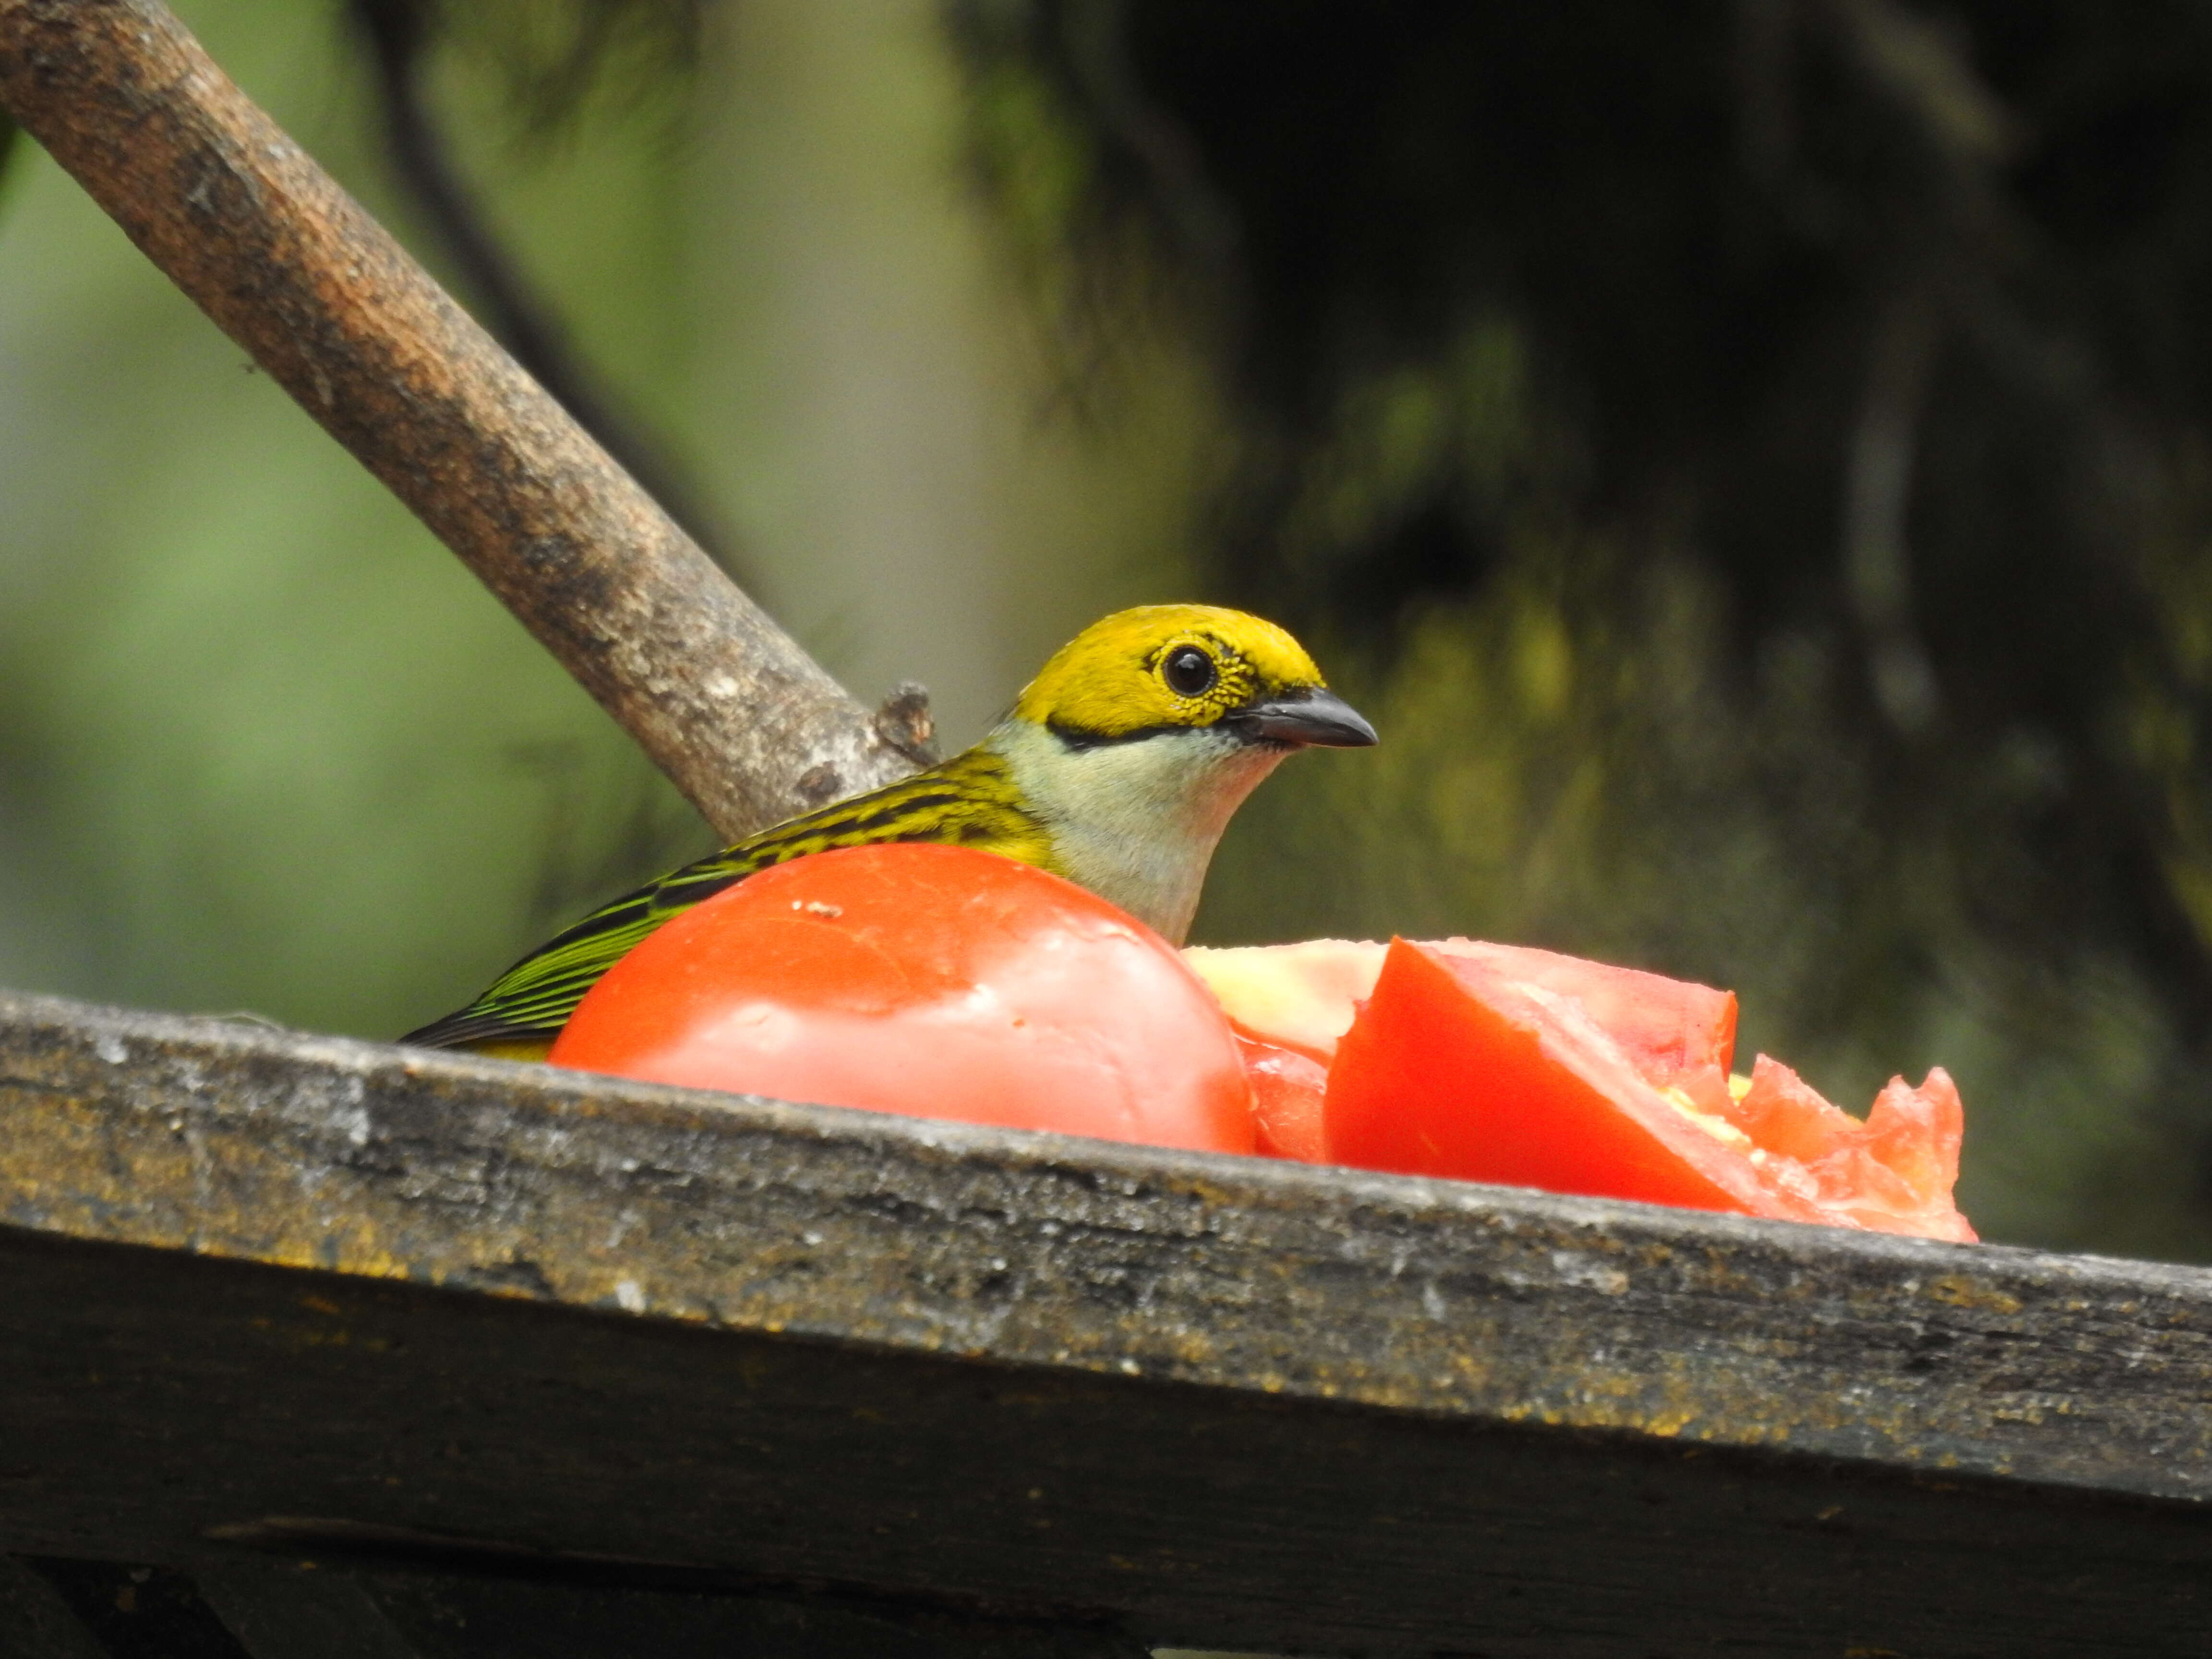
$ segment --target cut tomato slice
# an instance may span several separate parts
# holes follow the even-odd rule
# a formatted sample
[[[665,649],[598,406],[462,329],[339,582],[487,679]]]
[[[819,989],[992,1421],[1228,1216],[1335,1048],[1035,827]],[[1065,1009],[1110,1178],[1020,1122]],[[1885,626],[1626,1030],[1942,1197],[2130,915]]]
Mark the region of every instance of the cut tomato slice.
[[[1691,1077],[1727,1076],[1735,1042],[1738,1005],[1733,994],[1649,972],[1606,964],[1540,949],[1455,938],[1423,943],[1472,984],[1494,981],[1533,986],[1571,997],[1628,1053],[1642,1072],[1662,1085]],[[1183,955],[1239,1028],[1274,1044],[1328,1060],[1352,1021],[1357,1005],[1371,995],[1389,947],[1372,941],[1318,939],[1272,946],[1187,949]]]
[[[1734,998],[1692,985],[1652,998],[1623,969],[1573,975],[1539,963],[1545,978],[1514,976],[1508,947],[1415,945],[1397,939],[1389,946],[1370,997],[1335,1048],[1323,1102],[1324,1145],[1330,1160],[1367,1167],[1969,1241],[1975,1236],[1951,1200],[1962,1120],[1955,1089],[1939,1070],[1917,1091],[1893,1081],[1866,1121],[1851,1119],[1764,1055],[1740,1098],[1726,1078],[1734,1027]],[[1595,988],[1595,1009],[1559,986]]]
[[[1748,1138],[1718,1117],[1686,1110],[1639,1073],[1628,1055],[1572,998],[1545,986],[1505,981],[1492,963],[1458,961],[1438,948],[1393,941],[1370,999],[1339,1045],[1329,1074],[1325,1109],[1326,1146],[1332,1160],[1370,1167],[1711,1209],[1815,1218],[1809,1203],[1787,1201],[1773,1212],[1746,1157],[1724,1142]]]
[[[1455,939],[1429,947],[1472,992],[1510,996],[1516,988],[1540,989],[1569,1000],[1621,1051],[1640,1077],[1657,1088],[1682,1088],[1706,1110],[1718,1109],[1725,1100],[1739,1014],[1735,994],[1638,969],[1614,966],[1539,949]]]
[[[1761,1153],[1761,1174],[1771,1183],[1786,1185],[1820,1206],[1826,1218],[1869,1229],[1973,1243],[1976,1235],[1952,1197],[1963,1133],[1963,1109],[1954,1084],[1942,1068],[1934,1068],[1917,1090],[1896,1077],[1883,1089],[1863,1121],[1828,1103],[1786,1066],[1759,1055],[1747,1088],[1729,1113]]]
[[[1324,1097],[1328,1073],[1326,1063],[1301,1050],[1268,1042],[1233,1026],[1251,1091],[1258,1152],[1266,1155],[1313,1163],[1327,1162],[1323,1121]]]

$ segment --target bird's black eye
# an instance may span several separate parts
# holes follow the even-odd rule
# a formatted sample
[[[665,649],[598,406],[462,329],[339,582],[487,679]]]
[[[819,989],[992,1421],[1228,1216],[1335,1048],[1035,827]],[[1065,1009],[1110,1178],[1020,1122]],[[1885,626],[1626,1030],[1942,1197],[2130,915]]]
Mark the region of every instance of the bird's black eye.
[[[1219,674],[1213,659],[1203,650],[1193,646],[1183,646],[1170,653],[1162,665],[1163,677],[1170,688],[1179,696],[1188,697],[1200,696],[1213,686]]]

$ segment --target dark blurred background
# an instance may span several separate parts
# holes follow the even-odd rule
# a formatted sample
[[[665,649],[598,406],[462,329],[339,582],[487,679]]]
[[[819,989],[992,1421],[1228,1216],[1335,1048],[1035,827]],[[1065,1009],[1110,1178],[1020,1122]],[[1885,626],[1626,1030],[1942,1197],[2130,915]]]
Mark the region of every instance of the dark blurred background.
[[[1251,605],[1291,624],[1385,735],[1378,751],[1302,759],[1247,806],[1222,850],[1198,932],[1207,941],[1463,933],[1553,945],[1738,988],[1745,1034],[1856,1110],[1891,1073],[1948,1065],[1969,1106],[1962,1204],[1995,1239],[2212,1261],[2212,795],[2201,755],[2212,648],[2212,6],[2175,0],[181,0],[177,9],[237,77],[424,257],[858,694],[925,679],[951,744],[971,740],[1054,643],[1113,605],[1191,595]],[[0,173],[0,982],[385,1036],[444,1009],[570,913],[707,842],[704,830],[485,593],[167,285],[33,145],[15,143]]]

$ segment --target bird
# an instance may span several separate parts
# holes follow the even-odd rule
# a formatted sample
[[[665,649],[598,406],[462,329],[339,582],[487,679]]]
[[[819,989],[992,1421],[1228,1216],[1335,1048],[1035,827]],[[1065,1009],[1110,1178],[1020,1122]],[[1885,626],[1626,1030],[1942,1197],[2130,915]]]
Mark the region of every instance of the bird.
[[[1233,609],[1182,603],[1124,609],[1091,625],[1052,656],[994,727],[974,747],[902,780],[780,823],[672,872],[596,909],[507,969],[472,1003],[399,1039],[404,1044],[470,1050],[506,1059],[542,1060],[583,995],[622,957],[671,918],[762,870],[807,854],[853,846],[903,842],[960,845],[1000,854],[1072,880],[1122,908],[1179,946],[1185,939],[1214,849],[1237,808],[1284,758],[1304,747],[1365,747],[1377,741],[1374,727],[1328,686],[1307,651],[1279,625]]]

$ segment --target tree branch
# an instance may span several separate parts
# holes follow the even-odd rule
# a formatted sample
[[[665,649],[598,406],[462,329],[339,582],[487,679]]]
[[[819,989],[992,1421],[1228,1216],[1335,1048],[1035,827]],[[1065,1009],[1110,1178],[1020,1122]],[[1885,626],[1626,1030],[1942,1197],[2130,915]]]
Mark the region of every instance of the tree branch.
[[[452,549],[643,747],[721,835],[731,836],[911,770],[902,719],[879,724],[729,580],[636,483],[446,294],[365,211],[227,78],[160,0],[0,0],[0,102],[118,222],[146,255]]]
[[[459,277],[459,288],[489,331],[532,377],[726,569],[738,570],[718,545],[706,507],[656,446],[595,382],[556,314],[502,249],[459,175],[428,108],[422,84],[426,54],[430,45],[428,17],[416,0],[351,0],[349,15],[355,31],[366,44],[375,74],[380,127],[394,173]]]

